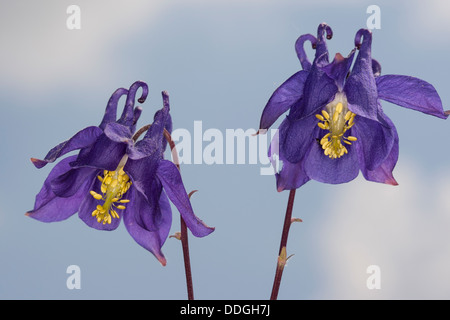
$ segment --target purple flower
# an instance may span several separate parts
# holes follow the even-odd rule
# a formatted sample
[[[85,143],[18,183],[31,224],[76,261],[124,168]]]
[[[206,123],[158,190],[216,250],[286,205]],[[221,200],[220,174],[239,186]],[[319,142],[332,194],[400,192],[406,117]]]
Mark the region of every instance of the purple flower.
[[[311,179],[325,183],[336,184],[348,182],[356,178],[360,170],[366,180],[394,185],[398,184],[392,174],[398,158],[399,141],[396,129],[391,120],[384,114],[380,100],[386,101],[444,119],[448,118],[448,112],[444,112],[439,95],[431,84],[414,77],[398,75],[380,75],[381,67],[377,61],[371,58],[372,33],[363,28],[356,33],[355,47],[346,58],[338,53],[330,64],[324,33],[331,40],[333,30],[324,23],[319,25],[317,38],[310,34],[300,36],[296,42],[295,48],[303,70],[296,73],[287,80],[272,94],[261,116],[260,130],[268,129],[280,116],[289,110],[288,114],[279,127],[278,136],[272,142],[269,153],[272,162],[280,159],[281,169],[276,173],[277,187],[278,191],[298,188]],[[305,41],[310,41],[316,52],[312,64],[308,59],[303,47]],[[353,64],[355,50],[359,51]]]
[[[172,218],[169,200],[177,207],[187,226],[196,237],[203,237],[214,231],[195,216],[178,169],[173,163],[162,157],[167,144],[164,135],[164,130],[171,131],[172,124],[169,112],[169,99],[167,93],[163,92],[163,108],[155,114],[154,121],[142,139],[136,142],[134,136],[136,123],[142,111],[140,107],[134,107],[137,89],[142,89],[142,94],[138,101],[143,104],[148,94],[148,88],[145,83],[137,81],[128,90],[121,88],[113,93],[107,105],[104,117],[100,125],[85,128],[66,141],[51,149],[43,160],[32,158],[33,163],[38,169],[71,151],[80,149],[78,154],[64,158],[52,169],[37,196],[33,210],[29,211],[26,215],[43,222],[52,222],[64,220],[78,212],[79,216],[88,226],[100,230],[113,230],[117,228],[122,218],[128,231],[138,244],[153,253],[163,266],[167,263],[161,248],[168,236]],[[117,106],[119,99],[126,94],[126,103],[121,117],[116,121]]]

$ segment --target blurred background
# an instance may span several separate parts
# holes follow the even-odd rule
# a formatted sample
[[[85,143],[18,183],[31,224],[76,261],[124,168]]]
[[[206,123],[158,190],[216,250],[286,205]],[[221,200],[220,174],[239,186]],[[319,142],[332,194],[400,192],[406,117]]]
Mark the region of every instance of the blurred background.
[[[29,157],[43,158],[50,149],[86,126],[100,124],[109,96],[119,87],[128,88],[136,79],[149,83],[150,93],[143,107],[140,125],[152,122],[154,112],[162,106],[161,91],[169,91],[174,129],[184,128],[193,134],[194,121],[202,121],[203,129],[257,129],[261,112],[273,91],[301,67],[293,47],[298,36],[307,33],[315,34],[319,23],[328,22],[335,34],[328,44],[331,58],[339,51],[345,56],[352,50],[355,31],[366,27],[368,6],[374,4],[380,7],[381,28],[373,31],[372,56],[382,64],[382,74],[401,74],[419,77],[433,84],[441,96],[445,109],[450,109],[449,73],[450,41],[446,33],[450,26],[450,3],[436,0],[424,1],[250,1],[180,1],[121,1],[1,1],[0,14],[0,109],[0,174],[0,299],[187,299],[181,243],[171,237],[162,248],[168,262],[165,268],[148,252],[135,243],[122,224],[114,232],[102,232],[89,228],[75,215],[62,222],[47,224],[25,217],[53,164],[37,171]],[[311,181],[297,190],[293,215],[304,221],[292,225],[287,250],[292,256],[285,269],[278,299],[450,299],[450,185],[449,148],[445,142],[450,133],[449,122],[384,102],[384,112],[395,122],[400,138],[400,155],[394,175],[399,183],[396,187],[365,181],[362,175],[348,184],[326,185]],[[260,175],[261,164],[242,164],[184,164],[181,169],[186,190],[199,190],[191,199],[196,214],[216,231],[206,238],[189,237],[195,299],[269,299],[271,291],[288,192],[276,192],[274,176]],[[81,271],[81,289],[69,290],[66,285],[69,265],[78,265]],[[71,4],[79,5],[81,29],[68,30],[66,23],[70,15],[66,11]],[[367,267],[378,265],[381,272],[381,288],[369,290]],[[174,206],[171,235],[179,230],[179,214]]]

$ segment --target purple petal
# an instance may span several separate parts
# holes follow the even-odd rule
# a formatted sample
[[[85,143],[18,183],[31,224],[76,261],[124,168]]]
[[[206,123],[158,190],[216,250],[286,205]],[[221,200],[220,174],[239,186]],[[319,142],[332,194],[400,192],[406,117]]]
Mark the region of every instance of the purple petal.
[[[264,109],[261,117],[260,124],[260,129],[267,129],[284,113],[297,101],[302,97],[303,93],[304,84],[306,79],[309,73],[303,70],[296,73],[287,80],[275,90]]]
[[[69,163],[74,160],[76,156],[71,156],[60,161],[51,171],[46,179],[42,188],[36,197],[34,209],[26,213],[27,216],[43,222],[53,222],[65,220],[77,212],[80,205],[89,187],[89,183],[87,180],[71,197],[63,198],[57,197],[51,190],[50,182],[57,177],[63,174],[71,169]]]
[[[95,177],[98,170],[94,168],[73,168],[62,174],[51,181],[50,184],[53,193],[59,197],[69,197],[76,193],[81,186],[84,185],[85,181],[88,180],[92,181]]]
[[[377,120],[377,115],[378,109],[377,100],[378,96],[376,83],[372,67],[371,50],[371,44],[372,36],[370,30],[360,29],[357,34],[355,41],[356,45],[360,48],[354,65],[349,77],[344,85],[344,89],[348,102],[352,106],[349,106],[350,111],[356,114],[373,120]],[[365,36],[362,44],[359,44],[361,36]]]
[[[396,132],[392,122],[383,121],[384,125],[377,121],[375,121],[362,117],[355,117],[355,122],[354,126],[351,130],[353,135],[359,139],[354,144],[362,158],[364,168],[368,170],[374,170],[383,163],[390,153],[395,140]]]
[[[393,176],[393,170],[397,162],[399,153],[399,140],[397,132],[394,125],[390,119],[385,115],[383,114],[385,122],[390,123],[393,133],[394,137],[394,141],[391,150],[389,154],[383,162],[376,168],[372,170],[369,170],[366,168],[364,159],[361,157],[362,153],[359,153],[360,157],[361,170],[366,180],[388,184],[393,185],[399,185]]]
[[[293,111],[296,115],[296,118],[306,117],[314,113],[316,113],[331,101],[332,101],[335,95],[338,91],[338,87],[336,85],[335,80],[329,77],[323,69],[315,62],[314,62],[306,80],[304,86],[302,101],[302,104],[291,107],[291,114]],[[300,107],[300,110],[294,110]]]
[[[427,82],[420,79],[408,76],[398,75],[385,75],[377,78],[376,82],[378,90],[378,96],[379,98],[398,105],[404,107],[415,110],[444,119],[448,117],[444,112],[441,100],[435,88]]]
[[[61,143],[55,147],[50,150],[43,160],[32,158],[30,159],[37,168],[42,168],[48,163],[54,162],[58,158],[67,153],[79,149],[84,148],[94,143],[98,137],[102,134],[102,130],[97,127],[92,126],[84,129],[75,134],[73,137],[68,140]]]
[[[130,159],[137,160],[150,156],[162,158],[166,144],[166,140],[164,136],[164,128],[171,130],[172,124],[169,112],[170,111],[169,98],[166,92],[163,92],[163,98],[164,104],[163,108],[155,113],[154,121],[146,133],[143,139],[139,141],[133,146],[129,145],[127,152],[130,158]]]
[[[327,39],[331,39],[333,35],[332,28],[325,23],[321,23],[318,27],[317,34],[317,40],[315,44],[316,49],[315,62],[316,63],[322,66],[323,65],[327,64],[329,59],[328,55],[328,51],[325,38],[324,37],[324,33],[326,33],[326,37]]]
[[[336,54],[333,62],[323,67],[323,69],[330,78],[334,79],[339,91],[342,91],[344,84],[346,78],[350,69],[353,59],[355,50],[352,50],[350,54],[345,58],[339,53]]]
[[[129,89],[124,109],[120,119],[117,122],[126,126],[130,127],[134,125],[135,114],[134,107],[136,95],[137,91],[142,87],[142,92],[141,96],[138,100],[139,103],[143,103],[146,99],[148,94],[148,88],[147,84],[141,81],[137,81],[131,85]]]
[[[381,64],[376,60],[372,58],[372,71],[374,75],[375,79],[376,78],[381,75]]]
[[[271,144],[269,148],[269,158],[272,164],[276,171],[278,171],[278,167],[281,166],[281,170],[275,174],[276,178],[277,190],[279,192],[286,190],[297,189],[310,180],[304,171],[302,162],[295,163],[291,163],[286,159],[282,153],[279,153],[279,132],[278,130],[273,138]]]
[[[310,41],[314,50],[316,46],[317,39],[312,35],[310,34],[306,34],[301,36],[297,39],[297,40],[295,44],[295,48],[297,55],[302,67],[304,71],[309,71],[311,67],[311,63],[308,58],[304,49],[304,42],[306,41]]]
[[[166,260],[161,250],[161,248],[167,238],[171,225],[172,218],[170,204],[164,192],[161,193],[159,203],[157,207],[151,207],[146,200],[135,188],[134,190],[130,190],[130,200],[129,204],[125,210],[124,217],[124,223],[128,231],[135,241],[140,245],[155,255],[159,262],[164,266],[166,265]],[[140,223],[140,216],[158,216],[158,224],[154,227],[155,231],[151,231]]]
[[[333,184],[337,184],[349,182],[357,177],[359,172],[358,157],[355,148],[352,146],[346,146],[348,150],[348,153],[337,159],[331,159],[325,155],[323,150],[319,143],[313,143],[304,163],[304,168],[306,175],[310,178],[319,182]]]
[[[314,131],[320,130],[317,126],[318,121],[314,114],[310,116],[299,120],[292,121],[289,116],[283,122],[280,126],[279,130],[280,144],[280,152],[286,160],[292,163],[298,163],[304,158],[310,148],[311,144],[316,143]]]
[[[99,126],[103,131],[104,129],[108,123],[115,122],[117,118],[117,105],[120,98],[124,95],[128,94],[128,90],[124,88],[119,88],[112,94],[108,102],[105,112],[104,116],[100,125]]]
[[[188,196],[185,189],[178,169],[173,163],[167,160],[161,160],[157,170],[157,176],[162,183],[163,187],[172,203],[176,206],[187,226],[195,237],[202,237],[207,235],[214,231],[214,228],[209,227],[202,222],[194,213]]]
[[[104,170],[115,171],[120,161],[126,152],[127,144],[115,142],[110,139],[104,134],[101,134],[98,138],[94,144],[86,152],[80,153],[76,161],[71,164],[74,167],[90,167]]]
[[[113,122],[115,123],[109,123],[105,128],[104,132],[106,136],[110,139],[115,142],[131,144],[133,144],[132,138],[132,134],[129,127]]]

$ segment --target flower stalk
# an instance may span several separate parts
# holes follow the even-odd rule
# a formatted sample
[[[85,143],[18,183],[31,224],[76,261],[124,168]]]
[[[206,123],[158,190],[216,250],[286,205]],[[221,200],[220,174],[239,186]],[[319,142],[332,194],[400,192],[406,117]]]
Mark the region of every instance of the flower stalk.
[[[272,291],[271,295],[270,300],[277,300],[279,289],[281,282],[283,272],[286,262],[289,257],[287,257],[286,249],[290,226],[293,221],[298,221],[297,219],[293,220],[292,217],[292,213],[294,202],[295,197],[296,189],[290,190],[288,202],[285,217],[281,239],[280,244],[279,253],[276,270]]]
[[[192,276],[189,251],[188,238],[187,227],[185,222],[182,216],[180,214],[180,238],[182,246],[183,255],[186,281],[188,300],[194,300],[194,296]],[[172,139],[170,133],[164,128],[164,136],[169,144],[174,162],[180,171],[180,167],[178,159],[178,154],[176,150],[175,144]],[[189,199],[193,192],[188,195]]]

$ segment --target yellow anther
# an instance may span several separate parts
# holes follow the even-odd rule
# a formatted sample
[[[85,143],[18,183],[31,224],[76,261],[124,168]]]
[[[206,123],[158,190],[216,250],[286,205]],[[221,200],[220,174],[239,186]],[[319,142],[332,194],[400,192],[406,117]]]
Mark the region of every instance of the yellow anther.
[[[345,132],[351,128],[354,124],[355,114],[348,110],[346,99],[340,98],[342,102],[338,101],[336,104],[336,99],[326,106],[326,110],[322,110],[320,115],[319,113],[314,116],[319,120],[318,127],[329,132],[324,135],[320,140],[320,145],[321,145],[325,155],[332,159],[340,158],[343,155],[348,153],[348,151],[344,145],[350,145],[358,138],[351,136],[345,136]],[[330,113],[333,116],[330,118]]]
[[[352,114],[352,112],[350,111],[348,111],[345,116],[344,118],[346,122],[347,121],[350,119],[350,118]]]
[[[90,193],[96,200],[100,200],[102,199],[102,195],[99,194],[93,191],[90,191]]]
[[[128,191],[132,183],[131,182],[128,175],[124,172],[123,165],[115,171],[109,171],[105,170],[102,177],[97,177],[102,183],[100,188],[102,195],[92,190],[90,193],[96,200],[104,200],[103,206],[98,204],[92,214],[92,216],[97,218],[98,223],[111,224],[113,218],[119,218],[119,215],[115,209],[123,210],[126,208],[123,204],[117,205],[114,203],[127,203],[131,200],[125,199],[121,200],[122,196]]]

